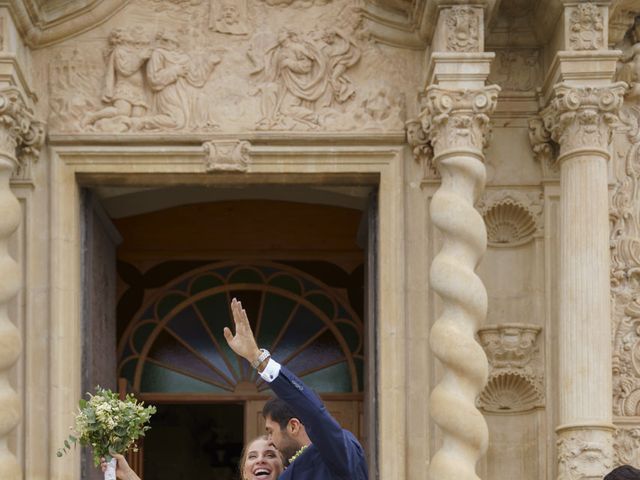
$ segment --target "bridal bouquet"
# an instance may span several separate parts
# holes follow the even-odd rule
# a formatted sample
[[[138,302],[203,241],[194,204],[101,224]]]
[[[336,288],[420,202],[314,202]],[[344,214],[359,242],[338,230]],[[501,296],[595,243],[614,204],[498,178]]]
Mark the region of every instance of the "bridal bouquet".
[[[94,463],[99,467],[101,456],[108,460],[108,467],[105,476],[106,480],[115,479],[115,459],[111,458],[110,452],[123,453],[132,447],[136,450],[135,442],[150,428],[147,424],[156,410],[153,406],[145,407],[143,403],[136,400],[130,393],[124,400],[120,400],[117,394],[107,389],[96,387],[95,395],[88,394],[90,400],[80,399],[79,404],[79,410],[75,419],[75,435],[69,435],[68,439],[64,441],[64,447],[57,451],[57,456],[60,457],[78,444],[92,447]]]

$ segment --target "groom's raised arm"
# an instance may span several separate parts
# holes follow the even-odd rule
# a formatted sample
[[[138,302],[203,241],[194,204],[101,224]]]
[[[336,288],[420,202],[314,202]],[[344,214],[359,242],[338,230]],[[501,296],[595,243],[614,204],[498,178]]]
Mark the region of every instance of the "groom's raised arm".
[[[224,328],[224,335],[230,347],[238,354],[257,367],[263,379],[268,382],[276,395],[287,403],[298,419],[302,422],[309,437],[328,466],[340,477],[347,476],[354,466],[351,464],[355,458],[365,456],[354,436],[343,430],[337,422],[329,413],[315,393],[304,385],[302,381],[285,367],[270,358],[261,358],[262,352],[258,347],[253,336],[246,314],[238,300],[233,299],[231,306],[236,328],[235,337],[228,328]]]

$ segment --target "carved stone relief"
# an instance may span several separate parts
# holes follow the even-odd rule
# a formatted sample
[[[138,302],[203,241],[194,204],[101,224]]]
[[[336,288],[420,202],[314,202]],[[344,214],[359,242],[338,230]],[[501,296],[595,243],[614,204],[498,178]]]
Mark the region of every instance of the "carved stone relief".
[[[634,102],[640,99],[640,17],[633,22],[632,28],[627,31],[626,36],[629,44],[622,46],[623,53],[618,63],[616,75],[617,80],[626,82],[630,87],[625,96],[626,99]]]
[[[313,3],[323,8],[282,8],[262,2],[220,0],[182,1],[135,0],[126,10],[122,18],[132,19],[111,30],[106,39],[89,36],[87,41],[104,48],[104,58],[86,57],[63,46],[53,48],[54,61],[49,64],[49,85],[52,129],[57,132],[134,133],[168,131],[208,132],[217,129],[234,132],[245,130],[306,130],[363,131],[402,130],[406,114],[405,92],[409,91],[410,77],[395,64],[406,64],[417,70],[416,63],[408,60],[410,53],[389,53],[370,39],[364,26],[362,10],[346,0]],[[275,17],[256,31],[251,24],[269,13]],[[303,7],[306,2],[287,2],[293,7]],[[152,22],[147,19],[150,11],[159,17]],[[139,25],[155,25],[153,31]]]
[[[498,50],[496,53],[496,60],[489,77],[489,81],[499,85],[503,90],[510,91],[523,92],[535,90],[541,83],[541,72],[539,66],[540,51],[536,49],[521,49],[517,50]]]
[[[482,25],[482,9],[465,6],[454,6],[445,10],[446,18],[445,22],[447,27],[446,37],[447,47],[447,51],[466,52],[476,52],[481,51],[480,37]]]
[[[627,428],[625,427],[618,427],[614,435],[614,445],[615,465],[640,465],[640,428],[636,427]]]
[[[543,194],[539,192],[524,192],[513,190],[486,191],[476,206],[484,218],[488,237],[488,245],[496,247],[510,247],[520,245],[529,241],[535,236],[541,233],[543,226],[542,220],[543,202]]]
[[[590,480],[600,479],[611,470],[613,463],[613,446],[609,432],[594,430],[566,430],[559,433],[559,439],[557,443],[558,451],[558,480]]]
[[[259,0],[270,6],[291,6],[305,8],[315,5],[322,5],[330,3],[333,0]]]
[[[613,343],[613,413],[618,416],[640,416],[640,293],[640,212],[640,105],[631,102],[623,107],[620,117],[626,127],[625,138],[627,142],[624,155],[615,158],[614,171],[617,180],[612,192],[610,206],[611,284],[612,307]]]
[[[558,144],[552,141],[550,132],[547,130],[541,117],[536,117],[529,120],[528,125],[528,135],[535,160],[540,163],[544,177],[559,177],[560,171],[558,161]]]
[[[569,19],[569,41],[570,45],[573,50],[594,50],[606,48],[604,35],[605,27],[603,17],[599,7],[593,3],[580,3],[574,7]]]
[[[406,126],[407,142],[411,147],[414,160],[419,164],[423,166],[424,171],[422,179],[432,178],[436,178],[438,174],[437,169],[433,161],[433,150],[426,133],[422,127],[421,122],[417,119],[413,119],[406,122]]]
[[[209,27],[212,31],[234,35],[243,35],[249,33],[250,28],[248,24],[247,0],[210,0]]]
[[[355,86],[347,73],[349,69],[358,63],[361,57],[361,49],[351,36],[351,32],[346,32],[336,29],[323,31],[320,36],[315,32],[301,33],[286,29],[281,30],[275,39],[266,42],[262,36],[255,36],[248,55],[256,68],[252,73],[256,79],[255,95],[260,95],[262,116],[255,128],[262,130],[282,129],[286,130],[301,129],[315,129],[326,123],[327,119],[339,114],[336,108],[355,97]],[[267,47],[261,50],[266,43]]]
[[[488,325],[478,330],[478,338],[486,353],[489,361],[490,369],[489,379],[486,386],[479,396],[477,401],[478,407],[486,411],[500,413],[526,411],[544,405],[542,360],[537,342],[537,337],[542,328],[536,325],[520,324]]]
[[[251,145],[248,141],[225,142],[221,141],[211,141],[203,143],[203,149],[205,152],[205,170],[208,172],[224,171],[247,172],[250,160],[249,153]]]

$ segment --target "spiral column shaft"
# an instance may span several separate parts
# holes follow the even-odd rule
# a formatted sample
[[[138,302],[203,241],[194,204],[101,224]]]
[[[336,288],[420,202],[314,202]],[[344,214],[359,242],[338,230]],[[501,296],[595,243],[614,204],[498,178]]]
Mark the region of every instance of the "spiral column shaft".
[[[22,480],[21,468],[15,454],[9,449],[8,442],[9,436],[21,420],[21,404],[19,396],[11,384],[10,379],[11,370],[19,358],[22,350],[22,344],[20,332],[9,316],[8,310],[9,304],[19,291],[22,283],[20,267],[9,253],[9,239],[19,226],[22,213],[20,204],[10,187],[11,175],[19,165],[18,150],[27,155],[37,155],[44,136],[42,125],[33,120],[32,112],[25,105],[21,95],[17,89],[11,87],[0,89],[0,480]],[[28,160],[22,155],[23,162]]]
[[[430,414],[443,433],[442,447],[433,456],[429,469],[429,478],[441,480],[470,480],[478,478],[475,472],[476,464],[488,446],[488,430],[485,420],[475,405],[476,398],[486,383],[488,372],[488,361],[482,348],[475,340],[475,333],[486,317],[487,307],[487,292],[475,270],[486,249],[486,229],[482,218],[473,205],[485,188],[486,173],[482,151],[489,128],[489,116],[495,108],[499,87],[492,86],[475,89],[446,89],[436,86],[427,88],[426,106],[421,119],[434,151],[434,159],[443,180],[432,199],[430,209],[431,219],[443,236],[443,246],[434,259],[431,268],[431,286],[442,299],[442,313],[432,327],[430,338],[431,349],[444,368],[442,379],[433,390],[430,401]]]

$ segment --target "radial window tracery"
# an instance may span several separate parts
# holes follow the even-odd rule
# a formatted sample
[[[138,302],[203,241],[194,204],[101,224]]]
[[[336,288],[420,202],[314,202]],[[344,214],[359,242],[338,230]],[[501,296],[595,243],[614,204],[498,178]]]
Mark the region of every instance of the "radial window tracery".
[[[222,332],[225,326],[231,326],[229,303],[234,296],[240,299],[248,314],[259,345],[270,350],[275,357],[319,392],[357,393],[362,391],[363,361],[363,323],[343,298],[333,290],[312,277],[291,267],[271,263],[244,265],[227,262],[200,267],[180,277],[152,296],[133,319],[119,343],[119,376],[127,378],[134,390],[143,393],[187,393],[232,394],[239,388],[257,382],[256,372],[228,348]],[[269,386],[260,380],[256,387],[258,392],[265,392]]]

